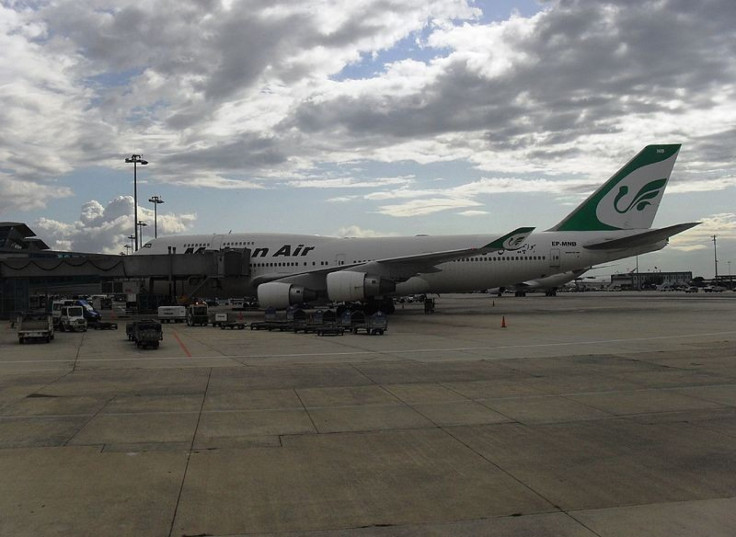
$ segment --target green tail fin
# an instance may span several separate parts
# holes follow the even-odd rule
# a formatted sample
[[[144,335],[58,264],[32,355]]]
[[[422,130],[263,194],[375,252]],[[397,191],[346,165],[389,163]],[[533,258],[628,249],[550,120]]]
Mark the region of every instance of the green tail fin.
[[[648,145],[571,213],[549,231],[568,231],[646,229],[651,227],[680,148],[680,144]]]

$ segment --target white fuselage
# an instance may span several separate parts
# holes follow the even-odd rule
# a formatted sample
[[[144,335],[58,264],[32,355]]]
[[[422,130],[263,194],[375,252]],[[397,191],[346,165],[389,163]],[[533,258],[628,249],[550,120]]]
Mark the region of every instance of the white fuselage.
[[[228,249],[250,249],[250,277],[224,281],[218,291],[219,296],[253,296],[255,292],[254,282],[267,281],[320,270],[335,270],[342,266],[349,270],[361,271],[350,266],[372,261],[484,245],[495,239],[496,235],[473,235],[355,238],[340,238],[311,235],[260,233],[222,234],[163,237],[149,242],[140,250],[139,254],[167,254],[170,247],[178,254]],[[547,232],[532,233],[520,249],[490,252],[438,264],[434,272],[423,272],[397,284],[394,294],[468,292],[505,286],[579,269],[586,269],[595,265],[660,249],[667,243],[662,241],[633,248],[610,250],[587,250],[585,244],[628,236],[637,230],[621,231]]]

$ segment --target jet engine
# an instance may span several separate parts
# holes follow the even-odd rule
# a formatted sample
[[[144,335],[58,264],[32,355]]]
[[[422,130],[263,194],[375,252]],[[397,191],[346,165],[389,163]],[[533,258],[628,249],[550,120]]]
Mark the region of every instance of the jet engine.
[[[257,290],[258,300],[261,307],[265,308],[272,307],[278,309],[288,308],[289,306],[317,299],[317,292],[297,285],[281,282],[268,282],[258,286]]]
[[[396,283],[390,280],[384,279],[379,276],[360,272],[348,271],[336,271],[328,274],[326,278],[327,292],[330,299],[336,301],[357,301],[372,297],[394,292],[396,287]]]

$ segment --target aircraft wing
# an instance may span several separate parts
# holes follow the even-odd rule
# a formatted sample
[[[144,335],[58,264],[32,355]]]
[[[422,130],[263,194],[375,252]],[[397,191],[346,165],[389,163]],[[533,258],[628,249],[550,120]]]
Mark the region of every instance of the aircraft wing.
[[[669,226],[664,228],[645,231],[624,237],[590,244],[585,244],[583,248],[594,250],[607,250],[629,248],[655,243],[669,238],[669,237],[687,230],[699,224],[699,222],[693,223],[686,223]]]
[[[420,273],[438,272],[437,265],[454,260],[500,250],[515,250],[520,248],[534,229],[533,227],[521,227],[482,246],[400,256],[375,260],[364,263],[348,264],[317,269],[289,275],[275,273],[261,275],[252,282],[255,286],[272,281],[277,281],[302,285],[317,289],[324,287],[324,278],[329,273],[339,271],[348,271],[367,272],[396,281],[404,281]]]
[[[386,258],[371,261],[360,265],[360,270],[383,276],[398,281],[407,279],[419,273],[428,273],[440,271],[435,267],[439,264],[467,257],[503,250],[515,250],[521,247],[534,229],[533,227],[521,227],[481,247],[474,247]],[[355,266],[346,270],[356,270]]]

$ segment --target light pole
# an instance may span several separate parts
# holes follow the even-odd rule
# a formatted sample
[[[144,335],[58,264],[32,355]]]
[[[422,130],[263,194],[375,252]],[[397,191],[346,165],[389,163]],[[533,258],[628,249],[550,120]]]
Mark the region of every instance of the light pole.
[[[129,247],[133,252],[134,250],[134,241],[136,237],[135,235],[130,235],[126,238],[128,239],[132,242],[131,243]]]
[[[147,223],[142,221],[139,221],[137,224],[140,229],[139,234],[138,232],[138,237],[140,241],[141,247],[143,243],[142,235],[143,231],[143,227],[147,226]]]
[[[149,198],[149,202],[152,202],[154,205],[154,238],[157,238],[157,205],[165,202],[160,196],[156,195]]]
[[[715,276],[714,280],[717,285],[718,277],[718,264],[716,242],[717,236],[713,234],[712,242],[713,240],[714,248],[714,270]]]
[[[134,250],[137,251],[139,246],[138,233],[137,204],[137,164],[147,165],[149,161],[143,160],[140,154],[134,154],[124,160],[127,163],[134,163],[134,221],[135,239],[135,243]]]

